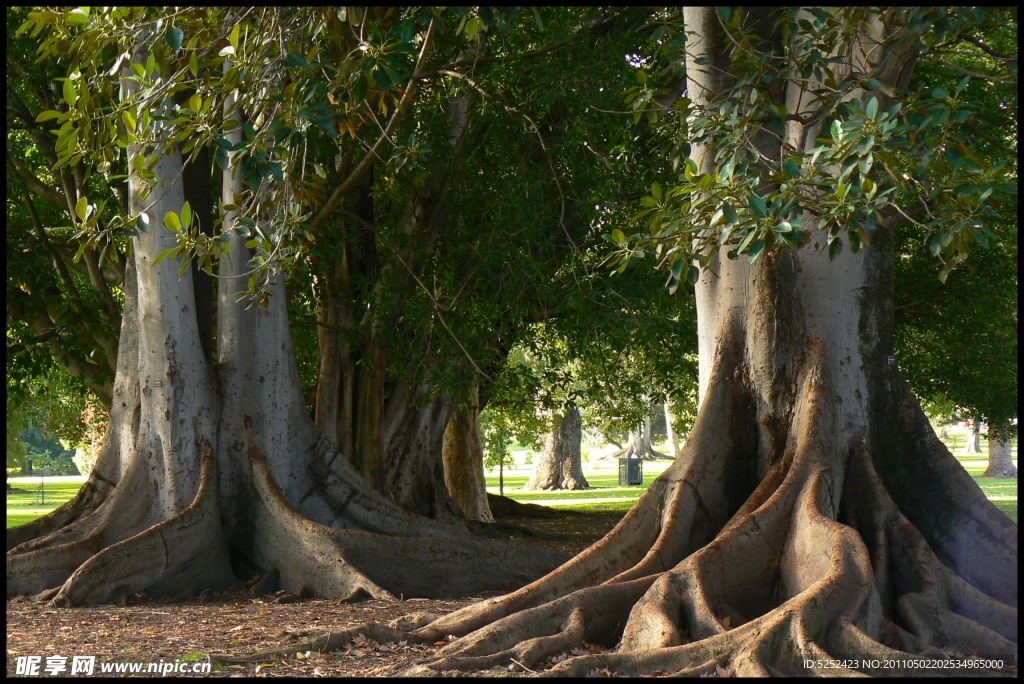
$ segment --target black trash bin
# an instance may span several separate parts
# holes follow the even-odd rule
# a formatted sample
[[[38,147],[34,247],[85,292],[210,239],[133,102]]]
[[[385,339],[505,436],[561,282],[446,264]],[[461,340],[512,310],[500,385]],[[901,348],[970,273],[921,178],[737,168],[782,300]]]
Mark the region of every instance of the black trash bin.
[[[629,458],[618,458],[619,468],[619,485],[643,485],[642,460]]]

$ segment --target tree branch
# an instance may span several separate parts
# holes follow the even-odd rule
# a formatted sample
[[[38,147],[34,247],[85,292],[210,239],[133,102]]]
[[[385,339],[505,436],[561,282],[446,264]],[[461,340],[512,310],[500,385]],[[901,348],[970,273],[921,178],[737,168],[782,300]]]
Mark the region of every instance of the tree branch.
[[[7,150],[7,159],[10,166],[13,167],[15,174],[26,186],[30,191],[39,196],[63,210],[67,208],[67,201],[62,192],[47,185],[30,171],[15,157]]]
[[[378,155],[379,150],[387,141],[412,101],[416,86],[420,78],[427,50],[434,32],[434,20],[432,19],[427,29],[414,71],[398,104],[382,134],[356,167],[334,191],[311,222],[315,226],[319,226],[331,213],[341,199],[369,168]]]
[[[61,280],[71,295],[77,297],[77,290],[73,280],[58,250],[53,246],[48,237],[38,215],[29,193],[25,192],[23,198],[33,224],[33,230],[44,247],[51,255],[54,266]]]

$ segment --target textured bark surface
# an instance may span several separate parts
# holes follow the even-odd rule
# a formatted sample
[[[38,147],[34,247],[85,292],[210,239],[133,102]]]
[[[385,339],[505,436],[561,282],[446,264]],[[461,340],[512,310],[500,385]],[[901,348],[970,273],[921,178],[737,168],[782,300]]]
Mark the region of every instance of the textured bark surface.
[[[999,435],[994,435],[990,433],[988,442],[989,454],[989,463],[983,477],[996,477],[1005,478],[1017,476],[1017,469],[1012,460],[1012,444],[1009,436]]]
[[[534,472],[529,480],[523,485],[523,490],[573,490],[588,489],[589,485],[582,471],[582,422],[578,407],[570,402],[562,414],[557,417],[552,431],[545,436],[543,450],[535,457]]]
[[[673,458],[655,450],[651,443],[651,420],[649,415],[638,428],[629,432],[627,443],[624,447],[608,456],[609,459],[626,458],[645,459],[645,460],[668,459]]]
[[[979,419],[972,419],[968,428],[967,442],[964,453],[973,454],[981,453],[980,442],[980,436],[981,432]]]
[[[476,392],[474,391],[474,403],[456,411],[449,422],[444,434],[443,457],[445,483],[453,500],[468,519],[484,522],[494,522],[494,518],[489,507],[483,465],[483,447],[480,427],[479,410],[475,401]]]

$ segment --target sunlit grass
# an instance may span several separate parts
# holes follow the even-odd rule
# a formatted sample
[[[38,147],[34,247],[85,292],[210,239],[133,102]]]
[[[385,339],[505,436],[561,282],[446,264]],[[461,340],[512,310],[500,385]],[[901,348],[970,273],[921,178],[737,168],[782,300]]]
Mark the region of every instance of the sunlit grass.
[[[522,487],[533,473],[533,466],[525,463],[526,451],[517,452],[517,467],[504,470],[504,494],[520,502],[553,506],[563,510],[567,509],[596,512],[601,511],[626,512],[658,476],[670,465],[670,460],[648,461],[643,464],[644,482],[642,486],[625,486],[618,483],[618,465],[616,460],[599,460],[596,456],[608,451],[610,447],[603,449],[591,449],[594,459],[583,464],[583,471],[592,489],[577,491],[523,491]],[[84,477],[43,478],[43,495],[40,499],[40,478],[10,478],[11,485],[20,490],[7,495],[7,528],[24,524],[51,511],[74,496],[84,481]],[[966,441],[962,435],[955,441],[951,438],[944,441],[989,499],[1016,522],[1018,487],[1016,478],[980,478],[987,465],[987,442],[982,438],[982,454],[962,454]],[[499,493],[499,472],[495,469],[487,473],[486,481],[488,492]],[[666,451],[662,445],[655,445],[662,451]],[[1012,450],[1016,458],[1016,443]]]
[[[10,478],[10,484],[16,491],[7,493],[6,524],[8,528],[23,524],[48,513],[75,496],[86,478],[66,476],[58,478],[42,478],[42,494],[40,494],[40,478]]]
[[[666,461],[644,462],[644,486],[619,486],[617,461],[611,460],[596,460],[583,464],[584,474],[592,488],[581,491],[523,491],[522,487],[530,477],[533,466],[524,462],[526,451],[517,453],[517,467],[504,470],[504,494],[517,501],[552,506],[562,510],[569,509],[585,511],[615,511],[626,512],[670,463]],[[981,477],[988,464],[987,440],[983,435],[980,454],[962,454],[966,444],[966,437],[960,434],[956,442],[951,438],[943,441],[992,502],[1015,522],[1017,521],[1017,480],[1013,478],[985,478]],[[497,469],[488,471],[486,480],[488,492],[499,493]],[[1012,454],[1016,459],[1016,443],[1012,447]]]

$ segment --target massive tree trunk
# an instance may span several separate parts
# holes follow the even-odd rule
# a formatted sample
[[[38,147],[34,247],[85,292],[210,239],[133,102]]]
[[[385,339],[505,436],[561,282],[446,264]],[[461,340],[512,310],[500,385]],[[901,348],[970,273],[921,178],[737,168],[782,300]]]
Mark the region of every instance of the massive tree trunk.
[[[989,450],[989,464],[982,477],[991,477],[1008,478],[1017,476],[1017,468],[1013,465],[1011,438],[1009,433],[1001,433],[994,430],[990,423],[988,444]]]
[[[477,603],[400,636],[429,644],[452,634],[460,637],[408,674],[481,669],[514,663],[527,668],[588,644],[615,650],[563,659],[546,674],[582,677],[596,671],[635,676],[658,672],[692,676],[723,671],[740,675],[935,674],[920,658],[954,658],[934,667],[948,667],[970,654],[1015,664],[1017,645],[1017,527],[993,505],[937,437],[892,359],[892,234],[881,226],[859,256],[847,251],[831,261],[821,230],[803,249],[764,253],[756,261],[717,259],[703,270],[697,285],[701,408],[688,440],[676,460],[607,536],[549,575],[513,593]],[[730,45],[715,8],[686,8],[688,96],[700,107],[725,90]],[[871,17],[846,56],[860,70],[864,59],[885,60],[892,71],[876,71],[888,86],[900,84],[893,74],[913,59],[874,42],[887,34]],[[784,144],[799,151],[814,145],[817,129],[803,130],[799,117],[788,123]],[[807,81],[795,78],[784,85],[788,111],[798,111]],[[768,159],[779,159],[783,147],[769,134],[756,143]],[[706,174],[715,155],[695,144],[691,154]],[[364,629],[358,628],[331,640],[340,644]],[[774,29],[767,20],[758,35],[770,36]]]
[[[288,324],[283,277],[273,279],[268,307],[249,307],[237,297],[250,254],[236,233],[234,212],[224,218],[230,253],[220,264],[216,367],[204,355],[191,273],[179,279],[177,260],[156,258],[177,241],[161,224],[167,211],[182,211],[181,156],[176,152],[161,155],[153,170],[159,181],[147,198],[133,176],[132,209],[150,216],[150,229],[133,239],[134,261],[129,267],[109,436],[93,472],[77,497],[55,512],[8,533],[7,595],[34,594],[67,605],[121,601],[134,594],[188,596],[262,575],[260,587],[336,598],[364,593],[374,596],[447,596],[517,586],[555,566],[564,556],[474,538],[465,528],[414,516],[371,489],[332,442],[317,429],[303,403]],[[224,174],[225,204],[241,189],[231,169]],[[382,439],[394,438],[409,425],[382,421]],[[411,429],[404,439],[424,439]]]
[[[484,522],[495,522],[489,506],[483,464],[483,448],[476,388],[472,393],[472,403],[455,411],[444,433],[443,459],[444,465],[444,481],[452,498],[468,519]]]
[[[589,485],[582,471],[582,457],[581,453],[582,435],[582,422],[578,407],[570,401],[562,414],[556,417],[552,431],[546,434],[542,451],[535,460],[534,473],[523,487],[524,490],[553,490],[560,489],[569,490],[588,489]]]

